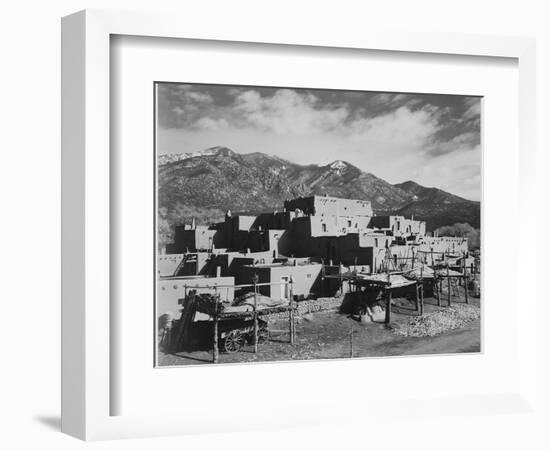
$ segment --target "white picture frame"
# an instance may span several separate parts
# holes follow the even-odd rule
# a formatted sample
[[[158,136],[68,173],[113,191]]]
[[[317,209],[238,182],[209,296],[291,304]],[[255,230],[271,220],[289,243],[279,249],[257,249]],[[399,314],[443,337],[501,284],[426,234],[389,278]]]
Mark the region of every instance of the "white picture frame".
[[[110,36],[116,35],[291,45],[340,49],[364,49],[384,51],[510,58],[518,61],[519,87],[519,146],[520,150],[518,195],[524,201],[517,207],[525,220],[534,219],[533,188],[530,179],[535,170],[535,44],[533,39],[428,33],[397,33],[377,29],[351,30],[332,36],[314,27],[281,29],[254,22],[210,28],[200,20],[170,15],[87,10],[65,17],[62,23],[62,147],[62,432],[87,440],[171,435],[207,431],[218,425],[220,430],[261,428],[261,413],[255,423],[238,424],[230,421],[224,426],[214,418],[210,421],[188,414],[112,415],[111,392],[114,388],[110,370],[111,359],[110,335],[116,326],[111,319],[110,301],[111,291],[110,268],[111,247],[110,180],[115,177],[110,168]],[[529,316],[520,310],[517,323],[521,366],[519,380],[512,390],[489,396],[477,394],[462,398],[400,399],[398,415],[419,413],[437,407],[441,415],[466,414],[473,408],[492,414],[509,408],[520,412],[533,407],[536,396],[536,354],[532,350],[536,344],[536,330],[529,326]],[[267,426],[274,427],[328,422],[332,418],[374,417],[382,413],[391,419],[394,400],[385,403],[343,402],[320,411],[318,405],[304,405],[300,408],[278,407],[279,414]],[[535,242],[527,242],[517,250],[519,260],[536,261]],[[533,285],[525,288],[522,299],[526,311],[536,307],[536,293]],[[535,268],[518,265],[517,277],[528,277]]]

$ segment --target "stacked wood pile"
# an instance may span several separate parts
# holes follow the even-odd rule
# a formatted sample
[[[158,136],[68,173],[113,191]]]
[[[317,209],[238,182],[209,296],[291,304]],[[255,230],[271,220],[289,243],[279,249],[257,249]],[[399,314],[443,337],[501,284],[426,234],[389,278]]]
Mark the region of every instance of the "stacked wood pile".
[[[297,316],[299,316],[315,312],[338,310],[342,304],[343,296],[338,297],[323,297],[315,299],[299,301],[295,303],[295,309]],[[290,313],[286,310],[277,313],[271,314],[267,319],[271,321],[276,320],[287,319],[289,314]]]
[[[252,305],[256,304],[259,309],[265,307],[273,307],[280,306],[284,304],[288,304],[288,300],[280,299],[282,300],[276,300],[258,293],[254,294],[254,292],[247,292],[247,293],[235,299],[232,305],[233,307],[237,306],[248,305]]]
[[[223,313],[226,308],[232,304],[228,302],[222,302],[219,295],[213,295],[209,293],[204,293],[202,294],[197,294],[195,297],[195,307],[196,311],[213,316],[213,315]]]
[[[394,333],[401,336],[414,337],[418,337],[435,336],[454,329],[462,328],[471,322],[480,319],[480,311],[479,307],[465,304],[459,304],[421,316],[413,317],[393,329]]]

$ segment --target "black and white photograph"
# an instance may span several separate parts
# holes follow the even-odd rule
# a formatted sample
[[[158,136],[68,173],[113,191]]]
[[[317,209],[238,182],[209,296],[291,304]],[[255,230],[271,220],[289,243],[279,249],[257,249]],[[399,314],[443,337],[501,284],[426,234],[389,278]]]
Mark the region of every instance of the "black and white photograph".
[[[115,1],[24,0],[2,4],[2,91],[3,299],[2,449],[83,450],[149,450],[157,446],[186,450],[320,450],[378,448],[385,450],[549,449],[550,399],[550,305],[548,298],[550,131],[550,32],[547,2],[470,0],[451,5],[433,0],[355,1]]]
[[[481,353],[481,142],[482,98],[476,96],[166,82],[155,83],[155,182],[156,206],[155,333],[157,366],[171,366],[470,353]]]

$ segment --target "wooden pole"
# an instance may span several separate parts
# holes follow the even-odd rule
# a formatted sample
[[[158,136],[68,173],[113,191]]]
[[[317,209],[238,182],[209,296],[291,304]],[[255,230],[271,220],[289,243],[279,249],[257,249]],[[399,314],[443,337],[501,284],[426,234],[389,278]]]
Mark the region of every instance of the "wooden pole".
[[[441,307],[441,301],[440,284],[437,275],[436,269],[434,263],[434,254],[433,249],[434,248],[430,249],[431,257],[431,261],[434,277],[434,294],[437,300],[437,305]]]
[[[388,324],[391,322],[391,302],[392,296],[391,289],[386,289],[386,304],[385,319],[385,323]]]
[[[465,303],[468,304],[469,304],[469,300],[468,285],[468,277],[469,276],[465,275],[464,283],[465,299]]]
[[[214,316],[214,326],[213,347],[213,362],[214,364],[218,363],[219,355],[218,334],[218,324],[219,320],[218,313],[218,305],[216,300],[216,304]]]
[[[418,281],[415,285],[415,303],[416,311],[419,311],[420,306],[419,303],[419,286]]]
[[[341,294],[344,295],[343,280],[343,266],[340,262],[339,269],[339,275],[341,291]]]
[[[466,265],[466,261],[464,259],[464,283],[465,299],[465,303],[467,304],[469,303],[468,290],[468,281],[469,283],[467,269]]]
[[[294,290],[292,286],[294,280],[291,275],[289,280],[290,286],[290,298],[289,300],[290,310],[288,313],[289,324],[290,334],[290,343],[293,345],[296,339],[296,334],[294,320]]]
[[[448,296],[448,306],[451,306],[451,279],[449,275],[449,267],[447,263],[447,278]]]
[[[253,316],[254,322],[254,353],[258,353],[258,325],[257,304],[257,288],[256,284],[258,280],[256,278],[256,274],[253,279],[254,289],[254,318]]]
[[[421,284],[419,285],[420,297],[420,315],[423,315],[424,309],[424,297],[423,288],[423,284]]]

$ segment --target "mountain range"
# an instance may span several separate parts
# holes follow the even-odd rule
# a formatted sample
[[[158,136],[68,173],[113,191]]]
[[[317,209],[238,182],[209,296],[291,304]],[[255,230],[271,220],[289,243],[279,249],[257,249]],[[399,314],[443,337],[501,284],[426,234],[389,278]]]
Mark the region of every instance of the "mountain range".
[[[345,161],[338,160],[326,165],[301,165],[259,152],[246,154],[239,154],[225,147],[213,147],[200,152],[163,155],[158,158],[158,194],[159,208],[169,211],[179,207],[191,208],[195,211],[226,211],[256,213],[281,209],[285,199],[315,194],[357,199],[370,200],[375,213],[403,215],[426,221],[428,230],[432,230],[441,226],[466,222],[478,229],[480,225],[480,203],[462,198],[434,187],[425,187],[413,181],[392,184]]]

